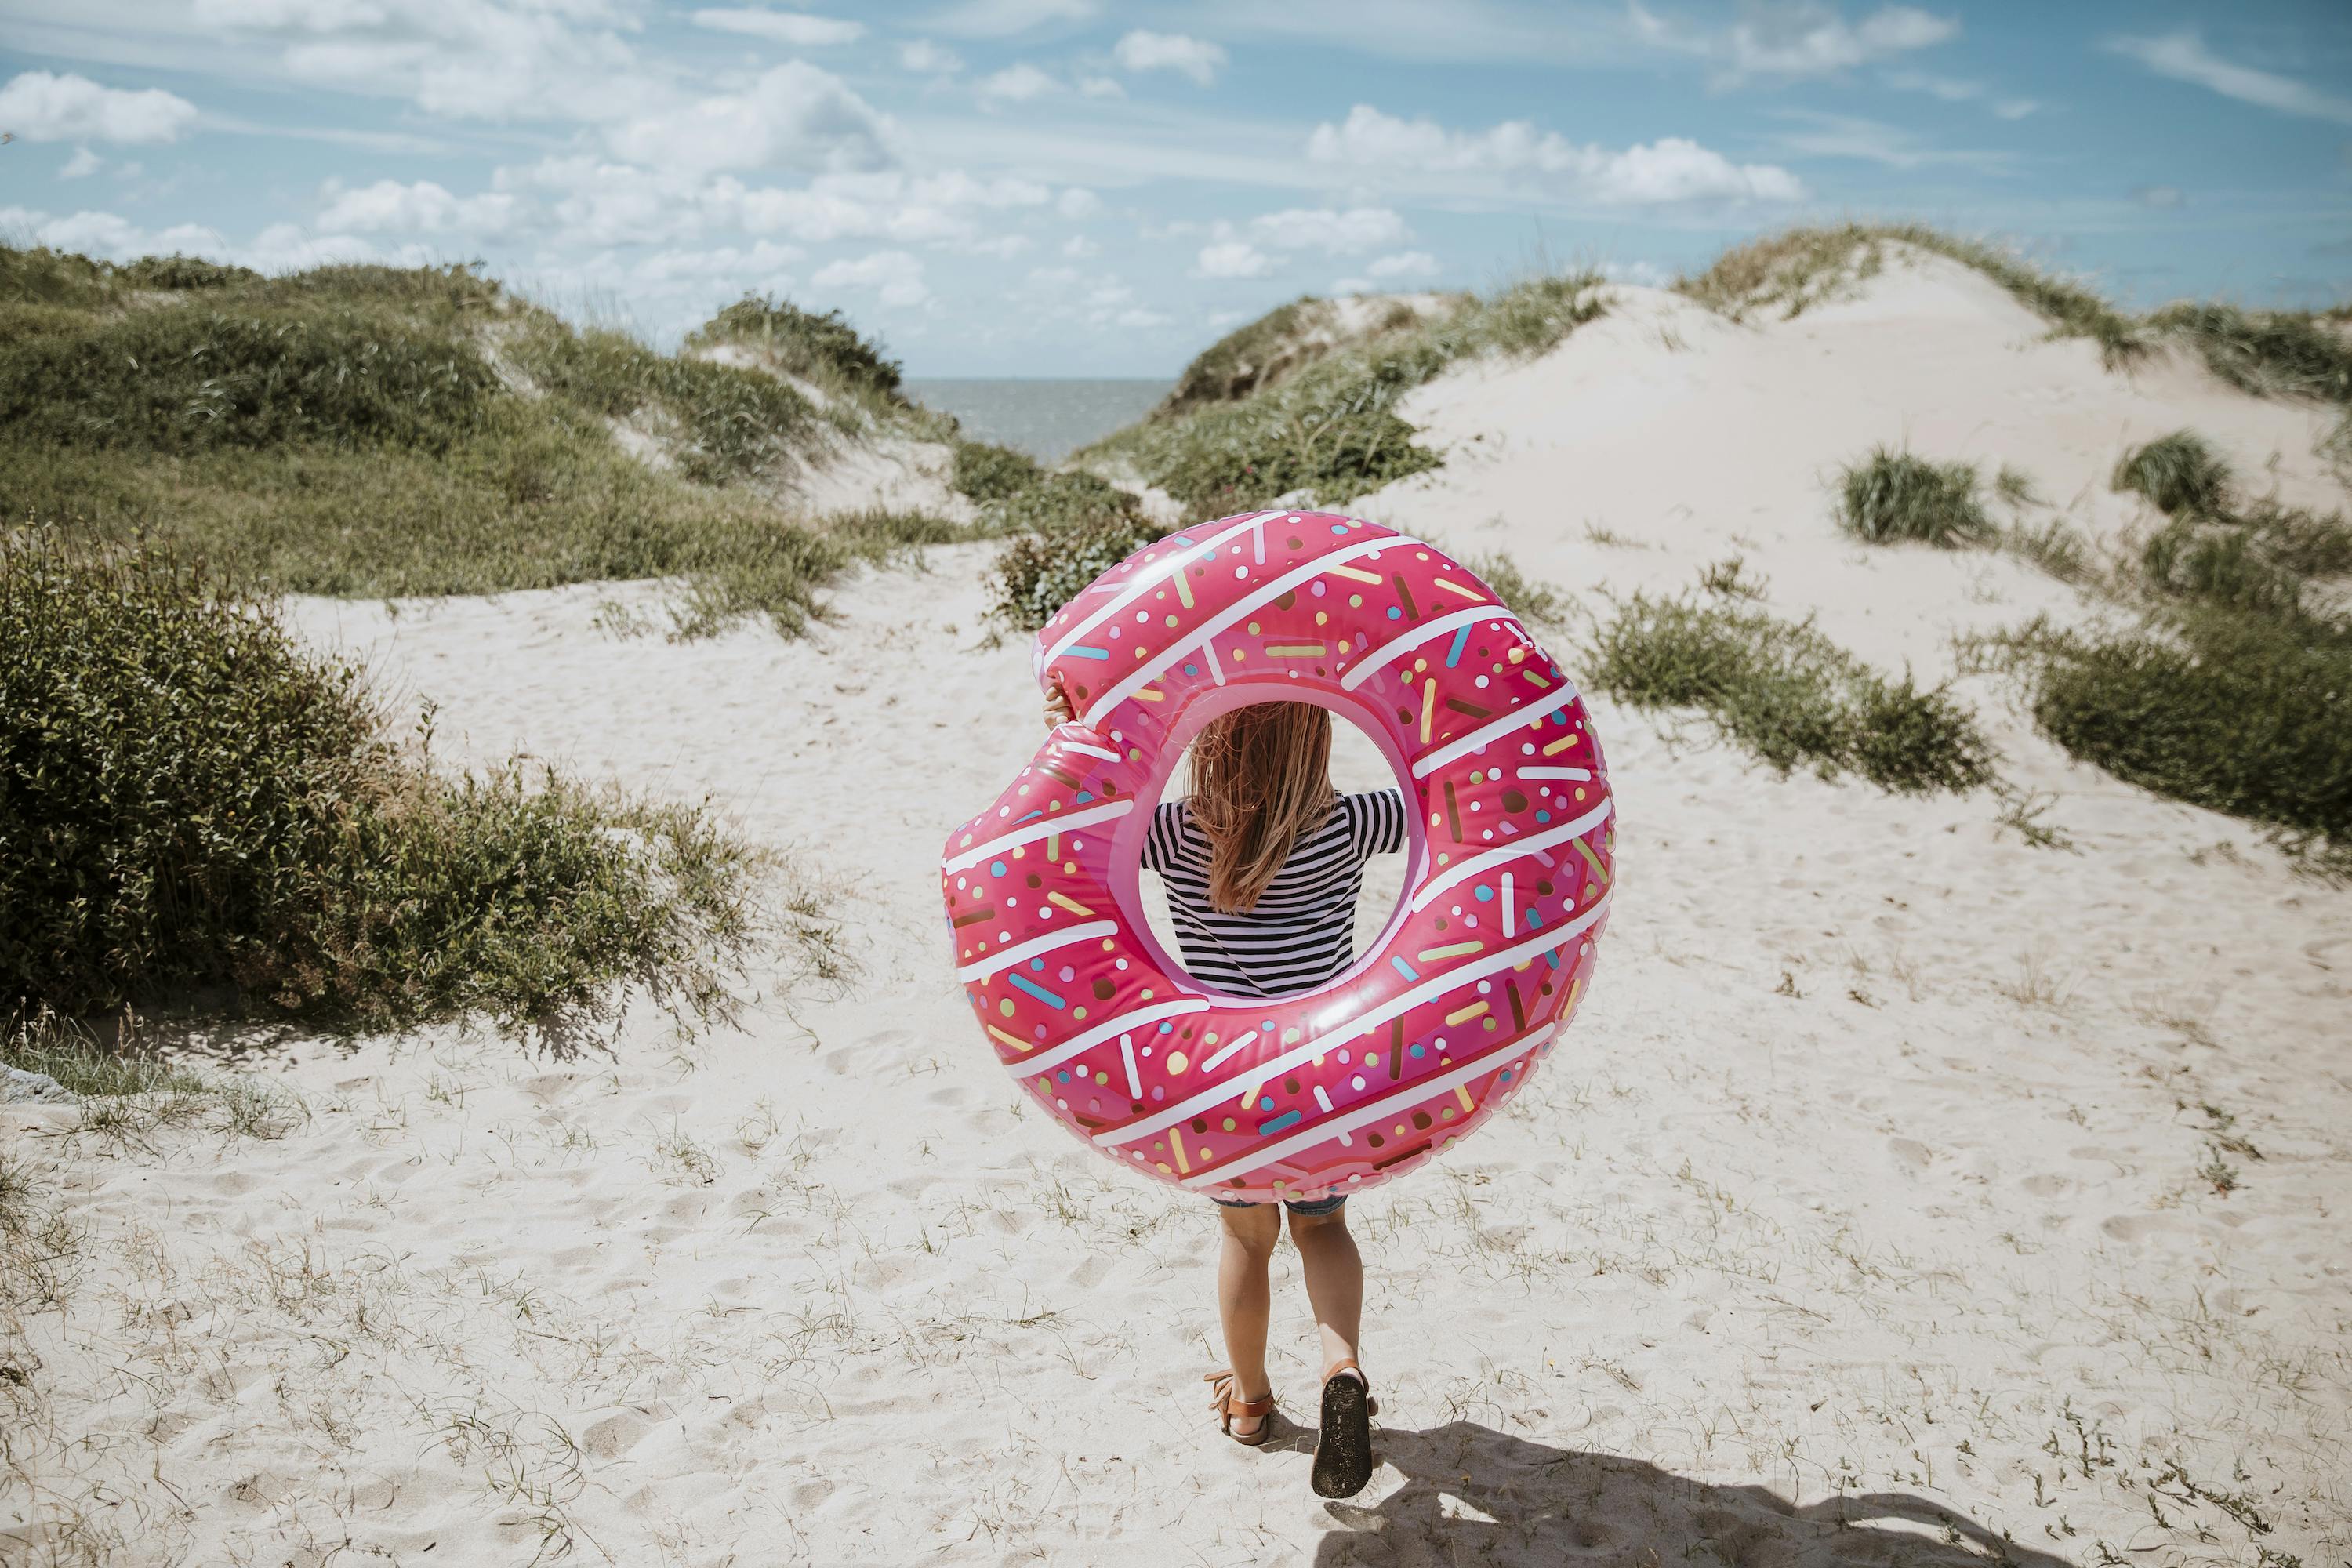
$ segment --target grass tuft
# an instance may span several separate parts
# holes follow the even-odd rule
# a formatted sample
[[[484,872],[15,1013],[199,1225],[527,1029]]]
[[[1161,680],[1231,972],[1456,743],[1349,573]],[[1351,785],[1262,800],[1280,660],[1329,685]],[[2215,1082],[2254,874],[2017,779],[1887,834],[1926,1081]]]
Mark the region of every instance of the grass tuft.
[[[1831,642],[1808,621],[1791,624],[1762,612],[1700,599],[1652,597],[1639,592],[1594,634],[1585,672],[1590,685],[1640,706],[1699,708],[1728,737],[1783,773],[1804,763],[1829,779],[1852,771],[1886,790],[1907,793],[1969,790],[1991,780],[1993,752],[1973,720],[1942,687],[1921,691],[1908,675],[1890,682]]]
[[[2110,483],[2115,490],[2138,492],[2165,513],[2218,515],[2226,510],[2231,479],[2229,465],[2211,446],[2193,431],[2182,429],[2128,451],[2117,463]]]
[[[1978,496],[1979,479],[1975,466],[1963,462],[1937,464],[1880,446],[1865,460],[1846,466],[1842,472],[1840,521],[1848,531],[1873,542],[1915,541],[1947,549],[1985,542],[1996,532]]]
[[[640,984],[683,1023],[727,1015],[728,980],[760,924],[752,893],[762,857],[730,838],[700,809],[627,800],[513,764],[448,781],[391,742],[355,668],[301,653],[270,608],[155,552],[82,552],[39,532],[0,534],[0,1005],[84,1016],[231,987],[247,1011],[335,1027],[394,1028],[451,1015],[487,1014],[506,1028],[577,1029],[612,1016],[622,983]]]

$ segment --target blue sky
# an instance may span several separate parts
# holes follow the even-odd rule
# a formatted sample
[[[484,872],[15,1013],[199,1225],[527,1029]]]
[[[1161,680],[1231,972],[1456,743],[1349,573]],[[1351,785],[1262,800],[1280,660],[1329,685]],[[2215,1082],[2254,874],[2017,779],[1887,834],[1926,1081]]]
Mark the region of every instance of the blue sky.
[[[2138,306],[2192,294],[2305,305],[2352,297],[2352,7],[2338,3],[1834,5],[1826,0],[1514,5],[1499,0],[1223,0],[1183,5],[1031,0],[789,7],[742,0],[0,0],[0,236],[112,257],[177,248],[278,269],[331,259],[485,260],[493,273],[572,316],[623,320],[664,342],[748,289],[845,310],[922,374],[1168,374],[1223,329],[1303,291],[1490,286],[1548,258],[1658,281],[1751,233],[1809,219],[1900,216],[2002,238]]]

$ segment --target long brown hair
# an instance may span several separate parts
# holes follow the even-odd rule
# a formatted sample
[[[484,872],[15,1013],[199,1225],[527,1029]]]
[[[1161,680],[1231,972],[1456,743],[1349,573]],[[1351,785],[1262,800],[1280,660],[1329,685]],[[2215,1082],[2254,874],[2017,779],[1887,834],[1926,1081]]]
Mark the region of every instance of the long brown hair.
[[[1282,700],[1238,708],[1208,722],[1192,747],[1191,814],[1212,845],[1209,898],[1213,907],[1223,912],[1248,912],[1284,865],[1298,837],[1321,826],[1336,798],[1328,774],[1332,734],[1329,712],[1313,704]]]

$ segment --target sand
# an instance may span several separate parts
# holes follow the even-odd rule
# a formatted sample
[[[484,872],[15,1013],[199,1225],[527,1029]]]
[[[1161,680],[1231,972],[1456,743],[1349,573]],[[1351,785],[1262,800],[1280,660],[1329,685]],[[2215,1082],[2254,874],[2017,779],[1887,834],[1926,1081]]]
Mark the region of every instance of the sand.
[[[302,1099],[308,1118],[276,1141],[178,1132],[142,1151],[58,1138],[69,1107],[0,1109],[0,1137],[36,1170],[77,1237],[64,1304],[23,1310],[42,1400],[15,1407],[0,1557],[138,1563],[2336,1563],[2352,1551],[2352,1387],[2343,1211],[2352,1201],[2352,1079],[2344,1058],[2352,896],[2303,878],[2243,824],[2163,801],[2066,760],[1982,677],[1958,683],[2074,851],[2027,845],[1991,793],[1920,800],[1763,771],[1691,725],[1596,701],[1622,809],[1619,899],[1596,988],[1570,1038],[1507,1112],[1442,1163],[1352,1205],[1373,1279],[1364,1358],[1383,1403],[1372,1487],[1329,1507],[1307,1490],[1315,1350],[1289,1254],[1276,1264],[1279,1440],[1261,1453],[1220,1439],[1204,1408],[1214,1224],[1204,1205],[1121,1173],[1022,1108],[952,984],[933,880],[940,837],[1026,758],[1042,734],[1024,645],[986,639],[982,546],[845,585],[835,622],[797,644],[753,627],[689,645],[611,636],[602,606],[654,598],[644,584],[396,606],[297,601],[303,635],[369,657],[388,687],[436,700],[447,761],[527,752],[640,788],[711,800],[830,889],[855,981],[828,992],[775,968],[742,1026],[683,1044],[641,1008],[607,1049],[564,1058],[449,1030],[400,1040],[248,1044],[242,1064]],[[1857,548],[1829,520],[1834,467],[1876,440],[2023,468],[2057,515],[2107,541],[2146,522],[2104,479],[2124,444],[2191,424],[2294,501],[2344,500],[2311,452],[2319,414],[2246,398],[2179,363],[2111,374],[1973,275],[1939,263],[1893,267],[1857,298],[1783,323],[1736,328],[1672,296],[1624,288],[1614,312],[1532,364],[1475,368],[1417,393],[1411,414],[1454,459],[1349,510],[1517,560],[1577,596],[1688,585],[1703,563],[1741,552],[1778,613],[1804,615],[1874,664],[1944,677],[1954,634],[2095,610],[2009,556]]]

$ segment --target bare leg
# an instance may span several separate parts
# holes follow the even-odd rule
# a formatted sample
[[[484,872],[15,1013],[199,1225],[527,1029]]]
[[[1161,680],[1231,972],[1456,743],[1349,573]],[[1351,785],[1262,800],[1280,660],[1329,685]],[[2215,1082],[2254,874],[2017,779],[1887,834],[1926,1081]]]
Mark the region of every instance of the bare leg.
[[[1289,1216],[1290,1233],[1300,1255],[1305,1281],[1320,1333],[1325,1366],[1341,1359],[1357,1360],[1364,1284],[1361,1257],[1346,1225],[1344,1207],[1327,1215],[1312,1216],[1293,1214]]]
[[[1273,1204],[1246,1207],[1218,1206],[1223,1237],[1218,1272],[1218,1303],[1229,1364],[1234,1375],[1234,1394],[1241,1400],[1265,1399],[1272,1391],[1265,1360],[1270,1309],[1269,1261],[1281,1235],[1281,1209]],[[1238,1435],[1255,1434],[1264,1416],[1235,1416],[1232,1426]]]

